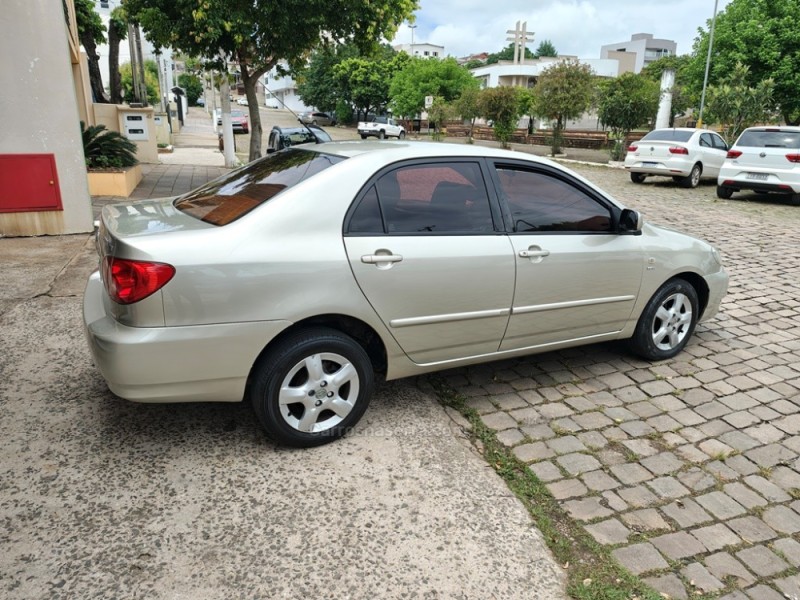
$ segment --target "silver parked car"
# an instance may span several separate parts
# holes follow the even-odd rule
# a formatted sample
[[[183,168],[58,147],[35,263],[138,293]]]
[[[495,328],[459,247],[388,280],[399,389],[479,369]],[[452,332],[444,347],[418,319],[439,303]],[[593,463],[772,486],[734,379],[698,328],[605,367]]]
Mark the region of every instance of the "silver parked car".
[[[473,146],[411,142],[334,142],[292,147],[253,162],[184,196],[104,206],[97,242],[101,268],[89,278],[84,301],[85,329],[96,364],[114,394],[141,402],[250,401],[268,434],[281,443],[299,446],[319,445],[343,435],[361,419],[372,394],[374,371],[393,379],[458,366],[608,340],[628,339],[634,352],[652,361],[672,357],[684,348],[698,321],[715,315],[729,281],[714,247],[682,233],[649,224],[583,178],[554,163],[525,154]]]
[[[682,187],[695,188],[703,178],[716,180],[727,153],[728,147],[724,140],[715,132],[703,129],[684,128],[654,129],[640,140],[629,146],[624,163],[625,169],[629,171],[631,179],[634,183],[643,183],[646,177],[655,175],[672,177]]]

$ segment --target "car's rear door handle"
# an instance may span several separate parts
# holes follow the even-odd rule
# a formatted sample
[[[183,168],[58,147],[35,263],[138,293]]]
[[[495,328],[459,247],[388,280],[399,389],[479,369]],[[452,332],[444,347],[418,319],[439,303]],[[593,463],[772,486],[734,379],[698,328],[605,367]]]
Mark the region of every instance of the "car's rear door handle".
[[[386,254],[375,254],[373,255],[363,255],[361,258],[361,262],[367,264],[374,264],[380,267],[388,267],[395,263],[402,261],[403,259],[402,255]]]

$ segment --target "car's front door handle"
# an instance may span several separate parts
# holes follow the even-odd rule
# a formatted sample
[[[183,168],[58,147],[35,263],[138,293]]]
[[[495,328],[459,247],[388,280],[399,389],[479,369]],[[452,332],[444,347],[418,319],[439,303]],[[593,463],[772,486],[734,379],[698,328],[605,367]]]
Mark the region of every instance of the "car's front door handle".
[[[525,258],[543,258],[549,256],[550,252],[549,250],[542,249],[537,246],[533,246],[528,249],[519,251],[519,256]]]

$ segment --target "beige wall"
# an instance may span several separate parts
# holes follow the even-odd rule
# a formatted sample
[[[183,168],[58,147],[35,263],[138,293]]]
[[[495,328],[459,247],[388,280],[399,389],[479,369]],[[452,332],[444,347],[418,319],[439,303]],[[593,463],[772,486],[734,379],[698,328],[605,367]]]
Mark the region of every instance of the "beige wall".
[[[0,56],[3,62],[0,71],[0,113],[3,117],[0,138],[0,154],[53,154],[55,159],[63,211],[16,213],[0,213],[0,235],[33,235],[90,232],[93,227],[91,200],[89,195],[79,123],[81,116],[77,99],[70,45],[65,24],[62,0],[3,0],[0,15]]]
[[[618,60],[619,64],[618,76],[624,73],[632,72],[631,73],[635,72],[636,64],[636,54],[631,52],[609,51],[608,54],[608,58]]]
[[[137,146],[137,159],[143,163],[159,163],[157,144],[157,132],[154,120],[154,108],[150,107],[144,108],[132,108],[127,105],[101,104],[93,104],[93,110],[96,125],[105,125],[108,130],[124,134],[123,113],[134,113],[143,115],[148,132],[148,140],[132,140]]]

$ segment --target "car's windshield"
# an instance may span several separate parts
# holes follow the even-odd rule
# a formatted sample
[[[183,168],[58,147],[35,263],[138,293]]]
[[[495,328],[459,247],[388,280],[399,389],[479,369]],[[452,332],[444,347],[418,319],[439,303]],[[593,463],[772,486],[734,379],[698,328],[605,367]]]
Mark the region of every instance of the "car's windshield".
[[[231,112],[231,116],[234,117],[241,117],[245,116],[243,111],[237,110],[232,110]]]
[[[663,141],[686,142],[690,139],[694,132],[693,131],[670,129],[661,129],[652,131],[643,137],[640,141]]]
[[[785,131],[777,130],[751,130],[743,132],[735,146],[769,148],[767,147],[784,148],[800,148],[800,132]]]
[[[208,223],[221,226],[234,221],[285,190],[341,161],[346,158],[310,151],[291,149],[286,151],[272,154],[209,183],[179,198],[174,202],[174,206],[179,210]]]

